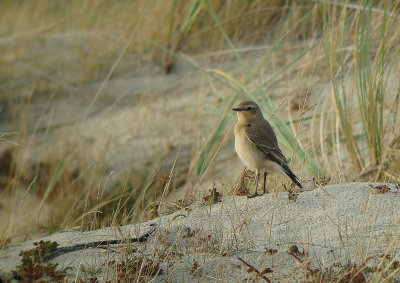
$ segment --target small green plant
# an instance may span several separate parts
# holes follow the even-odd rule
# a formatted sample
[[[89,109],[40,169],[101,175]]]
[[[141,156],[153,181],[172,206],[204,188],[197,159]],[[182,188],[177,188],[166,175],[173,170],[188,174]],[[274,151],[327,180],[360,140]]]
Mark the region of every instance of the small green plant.
[[[35,248],[25,251],[21,251],[20,256],[22,256],[22,266],[26,266],[33,263],[43,263],[43,257],[48,254],[55,251],[58,247],[58,243],[56,242],[44,241],[41,240],[40,242],[35,242],[34,244]]]
[[[53,264],[49,263],[47,264],[29,264],[25,266],[20,266],[17,270],[13,270],[13,276],[15,280],[22,282],[60,282],[64,280],[67,276],[67,272],[68,268],[60,269],[62,270],[57,270],[58,264]]]
[[[210,191],[209,189],[210,194],[203,197],[203,203],[206,204],[211,203],[209,204],[214,204],[222,201],[222,193],[218,192],[216,188],[214,186]]]
[[[193,229],[189,227],[188,227],[186,228],[185,229],[185,235],[182,236],[182,238],[189,238],[194,237],[197,233],[198,231]]]
[[[101,274],[103,269],[103,266],[97,267],[98,266],[83,265],[83,264],[80,266],[80,270],[83,274],[84,279],[82,279],[83,282],[87,282],[88,280],[91,282],[98,282],[97,277],[97,276]]]
[[[236,191],[236,195],[239,196],[246,196],[250,194],[249,185],[251,181],[254,177],[255,176],[254,172],[246,168],[245,168],[242,173],[238,182],[237,183],[236,187],[237,187]]]
[[[70,268],[57,269],[58,264],[54,264],[50,263],[46,264],[43,263],[43,257],[48,254],[55,251],[57,249],[58,243],[56,242],[44,241],[34,242],[35,248],[25,251],[21,251],[20,256],[22,256],[21,264],[17,270],[12,270],[13,276],[16,280],[23,282],[38,282],[36,281],[45,282],[59,282],[64,280],[67,276],[67,270]]]

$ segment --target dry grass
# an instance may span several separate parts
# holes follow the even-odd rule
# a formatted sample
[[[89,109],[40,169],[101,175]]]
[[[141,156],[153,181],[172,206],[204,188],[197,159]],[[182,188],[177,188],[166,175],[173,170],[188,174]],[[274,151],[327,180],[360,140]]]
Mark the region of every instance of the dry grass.
[[[31,237],[35,233],[46,233],[68,229],[95,229],[103,226],[127,224],[152,217],[151,203],[163,204],[164,198],[174,199],[176,189],[197,188],[206,180],[221,179],[232,184],[242,168],[233,151],[231,129],[233,118],[228,106],[234,101],[234,92],[239,92],[239,99],[248,97],[248,93],[265,102],[257,93],[261,92],[278,106],[272,115],[283,119],[298,143],[307,150],[331,182],[363,180],[399,181],[400,131],[397,120],[399,93],[397,74],[400,69],[398,54],[400,22],[394,15],[383,43],[391,41],[381,65],[391,65],[385,71],[385,95],[382,103],[382,119],[385,125],[379,162],[371,156],[363,126],[355,93],[356,74],[351,73],[359,57],[354,54],[358,6],[345,6],[319,1],[136,1],[61,1],[3,1],[0,5],[0,176],[1,212],[0,239],[15,241]],[[382,18],[395,6],[386,7],[381,3],[371,11],[371,38],[380,38]],[[287,145],[283,150],[293,161],[294,170],[307,183],[313,176]],[[340,93],[340,89],[347,90],[346,103],[340,112],[331,93]],[[268,185],[275,188],[287,179],[273,175]],[[374,64],[380,46],[372,45],[370,55]],[[353,130],[348,133],[341,115],[348,112],[347,119]],[[348,145],[350,139],[357,157],[353,160]],[[210,2],[222,28],[211,14]],[[223,32],[234,46],[229,46]],[[356,159],[360,169],[353,167]],[[329,47],[323,40],[329,40]]]

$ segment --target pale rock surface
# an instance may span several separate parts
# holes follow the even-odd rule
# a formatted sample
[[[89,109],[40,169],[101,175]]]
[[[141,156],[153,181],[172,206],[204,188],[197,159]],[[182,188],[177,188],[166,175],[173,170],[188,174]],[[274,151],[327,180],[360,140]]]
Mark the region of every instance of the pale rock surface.
[[[220,203],[203,205],[200,201],[190,207],[148,222],[118,228],[112,227],[90,232],[67,232],[51,235],[41,239],[55,241],[62,247],[95,241],[128,237],[137,237],[149,230],[151,224],[157,223],[157,230],[143,243],[130,244],[137,255],[145,256],[159,262],[162,272],[155,278],[155,282],[210,281],[237,282],[254,277],[256,273],[247,273],[247,268],[237,258],[241,258],[261,271],[268,267],[274,272],[264,275],[273,281],[286,279],[290,281],[305,281],[306,267],[287,253],[289,246],[297,245],[300,251],[305,250],[308,255],[301,257],[304,262],[310,262],[310,267],[322,269],[338,262],[346,264],[348,260],[360,265],[369,257],[388,252],[393,259],[399,259],[400,207],[400,191],[392,184],[387,184],[392,190],[384,194],[372,194],[368,183],[349,183],[328,186],[300,193],[296,202],[288,201],[288,194],[284,192],[267,194],[253,199],[242,197],[225,196]],[[62,267],[71,266],[71,281],[84,277],[79,267],[102,268],[103,273],[97,276],[100,281],[113,280],[112,270],[107,270],[107,262],[123,260],[126,246],[122,244],[108,249],[90,249],[67,253],[55,258],[50,262],[57,263]],[[5,247],[0,254],[0,277],[4,279],[9,278],[11,270],[20,263],[19,251],[33,248],[33,242],[27,242],[19,245]],[[265,248],[278,249],[276,254],[266,254]],[[368,264],[378,264],[381,259],[368,261]],[[198,263],[199,269],[193,272],[194,261]]]

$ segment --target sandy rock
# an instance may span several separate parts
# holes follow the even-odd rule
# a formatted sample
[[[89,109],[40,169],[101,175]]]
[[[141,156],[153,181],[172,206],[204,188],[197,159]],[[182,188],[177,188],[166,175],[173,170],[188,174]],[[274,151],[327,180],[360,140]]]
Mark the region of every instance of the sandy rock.
[[[141,256],[159,263],[162,272],[157,275],[155,281],[179,282],[196,280],[213,282],[217,280],[228,281],[238,281],[255,278],[256,273],[249,270],[238,258],[242,259],[260,272],[269,267],[273,272],[263,275],[273,281],[284,278],[303,281],[310,268],[313,271],[347,264],[349,260],[359,266],[367,261],[368,265],[377,265],[383,258],[367,259],[387,252],[394,261],[399,251],[398,247],[400,207],[400,192],[394,185],[388,184],[390,191],[382,194],[373,193],[368,183],[351,183],[328,186],[300,193],[296,202],[289,201],[287,193],[268,194],[252,199],[241,197],[225,196],[220,203],[203,205],[200,201],[184,210],[147,222],[118,228],[112,227],[90,232],[68,232],[55,234],[42,239],[56,241],[63,247],[102,240],[138,237],[150,229],[154,223],[158,226],[146,242],[130,244],[136,258]],[[108,263],[112,261],[119,262],[132,253],[125,244],[112,245],[107,249],[92,248],[63,254],[50,261],[64,267],[70,266],[71,280],[84,277],[82,267],[101,270],[96,277],[101,281],[115,281],[116,276],[115,271]],[[10,277],[10,271],[20,263],[19,251],[33,248],[32,242],[27,242],[20,245],[5,247],[0,254],[0,276],[5,279]],[[288,251],[297,256],[303,263],[288,253]],[[297,252],[293,246],[299,247]]]

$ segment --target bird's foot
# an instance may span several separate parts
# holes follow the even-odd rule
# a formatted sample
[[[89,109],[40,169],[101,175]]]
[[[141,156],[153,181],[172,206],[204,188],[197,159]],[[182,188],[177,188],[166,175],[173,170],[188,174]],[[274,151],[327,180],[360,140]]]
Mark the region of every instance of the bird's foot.
[[[264,195],[262,194],[254,193],[256,194],[248,195],[247,194],[247,198],[253,198]]]

